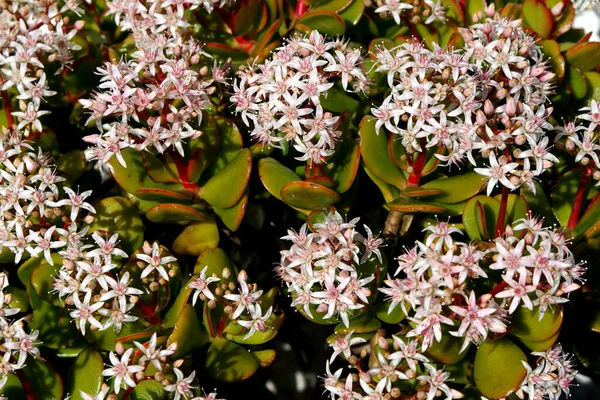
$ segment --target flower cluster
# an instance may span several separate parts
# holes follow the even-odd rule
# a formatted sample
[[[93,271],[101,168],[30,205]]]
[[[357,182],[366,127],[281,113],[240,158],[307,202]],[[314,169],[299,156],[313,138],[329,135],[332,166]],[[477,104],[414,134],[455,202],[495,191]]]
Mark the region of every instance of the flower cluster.
[[[375,0],[376,6],[375,12],[380,14],[384,18],[391,16],[398,25],[402,25],[402,20],[407,20],[414,24],[418,24],[423,23],[427,25],[437,21],[446,22],[445,6],[439,0],[435,1],[431,0],[409,0],[405,1],[393,0]]]
[[[324,110],[321,99],[326,97],[329,90],[340,80],[343,90],[363,90],[368,83],[362,64],[362,56],[360,50],[349,47],[348,42],[340,40],[327,42],[324,36],[313,30],[309,37],[295,36],[287,40],[285,45],[277,49],[273,56],[260,65],[240,68],[231,101],[247,126],[252,127],[251,135],[259,144],[281,147],[281,142],[289,142],[301,155],[296,159],[321,165],[332,155],[341,132],[337,130],[340,118]]]
[[[202,113],[211,103],[209,96],[216,90],[215,82],[225,82],[224,70],[215,64],[210,76],[207,66],[200,68],[198,64],[203,53],[201,44],[192,39],[184,41],[180,38],[176,40],[160,34],[153,37],[149,36],[140,39],[137,51],[132,54],[133,60],[108,63],[98,69],[98,73],[101,77],[100,91],[93,94],[91,99],[80,99],[81,104],[91,112],[89,120],[95,120],[100,134],[86,136],[84,140],[94,145],[88,152],[88,158],[106,163],[114,156],[124,167],[126,163],[121,153],[122,149],[131,148],[161,153],[174,149],[179,155],[184,156],[184,140],[198,137],[202,133],[199,129],[202,118]],[[103,124],[103,118],[109,118],[109,122]]]
[[[532,369],[529,364],[523,361],[523,366],[526,368],[527,374],[522,383],[520,388],[516,393],[519,398],[523,399],[527,396],[528,400],[541,399],[559,400],[563,394],[570,397],[570,388],[577,372],[569,355],[564,353],[560,344],[559,344],[543,352],[533,352],[532,355],[539,357],[536,368]]]
[[[559,132],[556,136],[555,141],[556,147],[565,151],[575,157],[575,161],[581,165],[584,175],[591,176],[596,182],[596,186],[600,185],[600,145],[598,144],[600,117],[600,104],[595,100],[591,100],[590,105],[581,109],[581,114],[575,116],[575,122],[565,122],[563,126],[555,128]]]
[[[0,343],[3,350],[2,360],[0,362],[0,389],[6,384],[9,373],[13,373],[18,370],[24,367],[28,356],[38,357],[41,353],[36,346],[36,342],[39,335],[39,331],[32,331],[28,333],[26,323],[23,318],[14,321],[8,318],[14,316],[20,312],[19,308],[11,307],[12,295],[3,291],[9,286],[8,278],[4,273],[0,273],[0,328],[2,332]]]
[[[430,52],[419,43],[408,43],[391,50],[380,48],[376,54],[376,71],[386,74],[391,93],[380,106],[371,110],[377,120],[377,128],[384,126],[390,132],[398,135],[408,154],[423,153],[430,148],[438,148],[437,158],[447,165],[459,165],[467,160],[476,167],[475,171],[488,177],[488,195],[499,181],[507,189],[514,189],[524,184],[532,187],[532,180],[558,161],[550,152],[545,131],[552,126],[546,121],[553,108],[547,108],[547,95],[551,89],[549,82],[554,76],[543,61],[540,47],[520,27],[520,22],[496,18],[460,31],[466,43],[466,48],[452,51],[438,49]],[[409,158],[411,172],[420,173],[417,169],[420,164]],[[487,160],[488,168],[482,168],[478,155]]]
[[[144,32],[167,32],[173,35],[181,35],[181,31],[189,28],[192,26],[188,18],[192,11],[202,6],[209,13],[213,11],[215,7],[220,8],[228,7],[234,4],[236,0],[184,0],[180,1],[170,0],[109,0],[106,3],[108,9],[106,15],[114,15],[115,23],[123,29],[132,31],[135,35]]]
[[[329,360],[326,366],[327,375],[324,379],[324,386],[332,399],[376,399],[399,398],[401,392],[397,382],[403,380],[412,380],[416,379],[419,383],[411,394],[413,398],[430,400],[443,393],[447,399],[462,398],[462,394],[456,390],[449,387],[450,373],[440,369],[419,351],[418,341],[399,335],[392,335],[391,340],[379,335],[375,346],[364,346],[358,355],[349,356],[352,352],[351,346],[364,341],[358,338],[353,338],[349,335],[341,339],[347,346],[347,358],[350,365],[349,369],[357,372],[349,372],[344,381],[342,377],[343,367],[331,373]]]
[[[209,308],[215,308],[218,303],[223,303],[225,313],[231,321],[240,326],[247,331],[244,337],[245,340],[258,332],[263,333],[272,328],[269,324],[273,319],[273,306],[269,306],[265,311],[262,307],[263,290],[258,289],[257,284],[249,284],[246,272],[242,270],[237,277],[237,285],[233,282],[226,283],[232,272],[226,267],[221,272],[221,278],[215,275],[207,277],[207,265],[198,273],[187,286],[194,290],[192,301],[194,306],[198,299],[206,301]],[[220,282],[223,278],[221,284],[214,285],[214,290],[209,286],[213,283]]]
[[[306,224],[302,226],[299,233],[288,229],[288,235],[281,238],[293,242],[291,249],[281,251],[281,260],[277,272],[279,276],[286,284],[294,299],[292,304],[312,319],[314,310],[325,319],[335,317],[341,319],[345,325],[349,326],[349,320],[353,313],[368,304],[371,293],[369,285],[375,278],[372,262],[376,258],[381,264],[382,256],[379,248],[383,241],[373,236],[371,231],[366,225],[367,238],[357,232],[356,228],[359,218],[346,222],[338,212],[331,212],[325,216],[324,221],[313,225],[315,233],[308,233]]]
[[[186,377],[180,369],[184,359],[171,359],[177,349],[177,343],[172,343],[163,349],[158,343],[163,341],[163,338],[158,338],[155,332],[147,343],[133,341],[134,347],[127,349],[119,342],[116,347],[116,352],[111,351],[109,355],[110,362],[101,374],[106,377],[112,378],[112,387],[103,384],[98,394],[92,394],[81,391],[80,395],[83,399],[96,400],[103,400],[113,398],[108,395],[114,392],[112,396],[116,397],[123,387],[134,388],[141,380],[152,379],[162,384],[164,391],[173,393],[173,400],[185,399],[200,400],[216,400],[216,393],[212,393],[206,396],[200,396],[194,397],[196,386],[192,385],[195,378],[195,370]],[[145,374],[152,371],[152,374]]]
[[[7,2],[0,10],[0,72],[0,89],[4,91],[2,101],[9,120],[9,126],[15,125],[18,130],[24,130],[24,136],[43,129],[39,118],[50,113],[40,108],[43,99],[56,93],[48,88],[45,67],[57,62],[56,74],[60,74],[72,61],[72,52],[82,49],[71,40],[83,26],[83,20],[70,25],[69,18],[64,15],[68,13],[74,13],[79,17],[83,11],[75,1],[49,1],[42,4],[35,1]],[[9,94],[19,100],[19,110],[13,112]]]
[[[443,332],[442,324],[452,327],[459,323],[458,329],[448,332],[454,336],[464,338],[462,350],[466,349],[470,343],[481,344],[491,334],[506,332],[509,315],[515,312],[519,305],[533,310],[534,305],[538,307],[540,317],[553,305],[568,301],[564,295],[578,289],[584,270],[574,259],[562,234],[551,228],[542,228],[542,221],[533,217],[529,217],[509,226],[504,237],[498,238],[491,244],[481,243],[465,243],[454,240],[451,234],[461,234],[460,230],[443,222],[425,228],[429,233],[424,243],[417,241],[416,246],[406,251],[399,259],[399,266],[394,275],[400,274],[400,278],[384,280],[386,287],[378,289],[386,295],[391,313],[398,305],[415,325],[406,336],[420,338],[422,351],[426,349],[436,340],[440,342]],[[491,271],[500,271],[502,280],[492,292],[478,296],[469,286],[473,279],[486,278]],[[523,237],[516,236],[515,231],[519,232]],[[409,306],[413,311],[409,314]]]

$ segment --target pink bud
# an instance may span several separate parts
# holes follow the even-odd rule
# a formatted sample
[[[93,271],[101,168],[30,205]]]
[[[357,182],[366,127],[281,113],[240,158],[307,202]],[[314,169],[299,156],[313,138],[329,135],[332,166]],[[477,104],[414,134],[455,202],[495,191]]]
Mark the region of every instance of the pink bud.
[[[484,126],[487,122],[487,118],[482,110],[478,110],[476,114],[476,121],[477,125],[482,126]]]
[[[515,115],[517,111],[517,105],[515,101],[512,97],[508,97],[507,102],[506,100],[505,112],[508,116],[512,116],[511,117]]]
[[[484,104],[484,111],[486,115],[490,115],[494,114],[495,110],[494,106],[490,100],[488,99],[487,99]]]
[[[380,347],[385,350],[388,348],[388,343],[384,336],[379,336],[377,340],[379,347]]]
[[[564,3],[562,2],[560,2],[555,5],[555,6],[551,8],[551,12],[553,16],[560,16],[560,15],[562,12],[564,7]]]
[[[75,29],[79,31],[83,29],[86,23],[82,20],[78,20],[74,25]]]
[[[490,18],[493,18],[495,14],[495,3],[491,3],[486,9],[486,16]]]

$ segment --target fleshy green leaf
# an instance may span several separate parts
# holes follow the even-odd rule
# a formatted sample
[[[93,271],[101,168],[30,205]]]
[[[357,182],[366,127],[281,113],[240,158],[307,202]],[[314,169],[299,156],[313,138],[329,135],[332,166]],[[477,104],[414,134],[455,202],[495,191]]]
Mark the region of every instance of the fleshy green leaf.
[[[280,192],[283,187],[290,182],[301,181],[301,178],[292,170],[284,166],[276,160],[272,158],[264,158],[259,161],[258,170],[261,181],[269,193],[280,200],[282,200]]]
[[[207,214],[194,208],[179,204],[170,204],[159,204],[149,209],[146,214],[147,217],[150,221],[158,223],[170,223],[186,221],[203,221],[211,219]]]
[[[206,359],[206,369],[209,375],[216,379],[226,382],[232,382],[241,381],[246,379],[253,375],[259,366],[258,360],[249,352],[239,345],[223,338],[217,337],[212,343],[208,351]]]
[[[591,71],[597,67],[600,63],[600,42],[583,42],[575,45],[568,49],[564,54],[567,63],[583,72]]]
[[[340,196],[334,191],[324,186],[308,182],[292,182],[285,185],[281,190],[281,196],[283,201],[290,206],[307,210],[312,210],[326,208],[340,200]]]
[[[242,149],[231,162],[208,181],[200,190],[199,195],[211,205],[226,208],[234,206],[242,196],[247,185],[250,176],[252,165],[252,156],[249,149]]]
[[[428,213],[443,213],[447,210],[442,204],[430,202],[424,202],[417,199],[413,197],[406,197],[401,195],[389,203],[386,204],[389,209],[406,213],[415,213],[419,212]]]
[[[360,146],[357,140],[349,140],[347,143],[347,156],[342,160],[336,161],[329,175],[335,183],[335,191],[341,194],[349,190],[356,176],[360,162]]]
[[[164,398],[165,392],[162,384],[158,381],[151,379],[153,380],[145,380],[141,382],[135,387],[131,393],[131,400],[153,400],[160,399]]]
[[[159,188],[141,188],[135,191],[134,195],[140,199],[147,201],[154,201],[164,203],[178,203],[185,204],[190,202],[191,198],[181,193]]]
[[[185,227],[181,234],[177,237],[173,243],[172,248],[175,253],[190,255],[199,255],[203,250],[217,247],[219,240],[219,233],[215,220],[209,220],[207,221],[203,221],[193,222],[189,225]]]
[[[62,400],[63,392],[63,383],[61,378],[57,371],[41,357],[37,358],[29,357],[23,370],[36,394],[42,398],[50,400]]]
[[[386,136],[383,131],[378,134],[375,129],[376,119],[370,116],[365,116],[361,121],[359,128],[359,133],[361,140],[361,153],[363,161],[370,172],[385,182],[391,184],[400,189],[405,187],[406,181],[404,176],[399,168],[395,165],[390,156],[388,150],[388,141]]]
[[[430,356],[437,361],[447,365],[451,364],[455,364],[461,361],[468,353],[468,348],[461,352],[460,351],[463,344],[464,338],[452,336],[446,330],[442,336],[442,340],[439,342],[435,339],[427,350],[427,355]]]
[[[334,12],[326,10],[316,10],[307,12],[297,20],[297,25],[306,27],[312,30],[316,30],[321,33],[334,36],[344,34],[346,30],[346,27],[343,19]]]
[[[426,189],[436,189],[441,190],[445,193],[434,198],[436,202],[449,204],[458,203],[471,198],[482,190],[488,178],[474,172],[469,172],[455,176],[434,180],[421,185],[421,188]]]
[[[137,209],[129,199],[122,197],[109,197],[103,199],[94,205],[96,212],[94,221],[90,226],[90,232],[99,231],[108,232],[112,234],[119,234],[119,239],[123,248],[127,253],[131,253],[142,245],[144,226]]]
[[[542,0],[524,0],[522,6],[522,16],[523,26],[531,28],[533,30],[544,39],[548,39],[552,33],[554,28],[554,19],[550,10]]]
[[[177,349],[173,357],[183,357],[188,354],[203,347],[208,341],[208,336],[198,317],[194,308],[191,304],[187,304],[183,310],[179,315],[175,324],[173,331],[169,337],[167,343],[167,347],[173,343],[177,343]]]
[[[582,175],[580,170],[571,170],[560,177],[551,192],[551,199],[552,209],[556,217],[562,226],[567,226],[573,206],[573,199],[575,198]]]
[[[71,400],[82,400],[80,390],[93,396],[97,394],[101,389],[103,381],[102,372],[104,368],[103,360],[99,352],[91,348],[87,348],[80,352],[70,369],[67,380],[67,392],[71,394]]]
[[[513,343],[505,337],[500,338],[489,342],[482,343],[479,347],[476,354],[474,364],[474,377],[477,388],[483,395],[491,399],[498,399],[506,397],[511,393],[518,389],[526,374],[526,370],[521,362],[527,360],[525,354]]]
[[[463,222],[466,232],[472,240],[486,240],[495,237],[495,231],[500,205],[498,200],[483,195],[477,196],[468,201],[463,212]]]
[[[529,341],[538,342],[547,340],[556,334],[560,329],[563,319],[563,310],[562,305],[558,304],[548,308],[540,320],[539,315],[539,307],[535,306],[532,311],[520,305],[511,317],[511,321],[512,329],[509,333],[522,340]]]
[[[227,208],[214,207],[214,211],[221,220],[227,227],[229,230],[236,231],[240,225],[244,217],[248,203],[249,195],[249,190],[247,186],[243,195],[239,200],[233,207]]]

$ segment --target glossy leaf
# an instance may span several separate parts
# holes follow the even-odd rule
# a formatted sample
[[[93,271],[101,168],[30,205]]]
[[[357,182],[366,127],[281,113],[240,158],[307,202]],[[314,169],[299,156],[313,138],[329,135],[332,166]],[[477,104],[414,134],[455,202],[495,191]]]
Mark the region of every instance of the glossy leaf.
[[[226,208],[234,206],[242,196],[247,185],[249,179],[252,166],[252,156],[249,149],[242,149],[231,162],[208,181],[200,190],[199,195],[211,205]]]
[[[551,199],[552,209],[556,217],[562,226],[566,226],[568,222],[573,206],[573,199],[575,198],[582,175],[580,170],[570,170],[559,178],[558,181],[551,191]]]
[[[541,319],[539,317],[539,307],[537,306],[530,310],[522,306],[518,307],[511,317],[512,329],[509,333],[523,340],[538,342],[547,340],[556,334],[560,328],[563,320],[563,308],[559,303],[549,308],[543,315]]]
[[[476,354],[474,364],[474,377],[477,388],[483,395],[491,399],[498,399],[506,397],[511,393],[517,390],[527,372],[521,362],[527,360],[525,354],[513,343],[505,337],[500,338],[489,342],[482,343],[479,347]]]
[[[280,192],[283,187],[290,182],[301,181],[301,178],[292,170],[284,166],[276,160],[272,158],[264,158],[259,161],[258,170],[261,181],[269,193],[280,200],[282,200]]]
[[[162,384],[155,380],[144,380],[135,387],[131,393],[131,400],[151,400],[160,399],[164,398],[165,392]]]
[[[467,200],[474,196],[483,189],[488,178],[474,172],[467,172],[462,174],[451,177],[438,179],[431,181],[421,185],[421,188],[426,189],[435,189],[442,190],[443,194],[435,197],[434,200],[440,203],[446,203],[450,204],[457,203]]]
[[[88,348],[81,351],[73,363],[69,372],[67,380],[67,392],[71,394],[71,400],[82,400],[80,390],[93,396],[100,392],[103,381],[102,372],[104,369],[104,363],[101,355],[98,351]]]
[[[217,247],[219,240],[219,234],[215,220],[209,220],[207,221],[201,221],[193,222],[189,225],[185,227],[181,234],[176,238],[172,245],[172,250],[176,253],[188,255],[199,255],[203,250]]]
[[[557,82],[562,82],[565,75],[566,67],[564,58],[560,51],[560,48],[557,42],[553,40],[543,40],[540,44],[544,54],[548,59],[553,72],[556,74],[556,78],[555,78]]]
[[[464,338],[452,336],[446,331],[444,331],[440,342],[433,340],[431,345],[427,350],[427,355],[431,357],[437,361],[447,365],[451,364],[455,364],[461,361],[468,353],[468,348],[461,352],[460,350],[463,344]]]
[[[334,329],[335,333],[342,335],[346,335],[352,332],[358,333],[366,333],[373,332],[380,328],[381,324],[378,319],[365,312],[354,318],[349,322],[349,326],[347,327],[342,323],[338,324]]]
[[[556,342],[560,333],[560,328],[554,335],[547,339],[542,341],[529,341],[520,339],[523,344],[532,351],[539,352],[545,351],[552,347]]]
[[[143,164],[146,172],[152,181],[156,183],[177,183],[181,181],[179,173],[173,162],[171,157],[167,155],[163,156],[166,159],[163,161],[156,156],[149,152],[145,151],[142,155]]]
[[[8,372],[6,376],[7,376],[7,380],[3,387],[0,390],[1,395],[8,399],[25,399],[26,395],[21,383],[18,377],[13,373]]]
[[[129,199],[122,197],[109,197],[103,199],[94,205],[96,212],[94,221],[90,226],[90,232],[99,231],[108,232],[112,234],[119,234],[119,239],[123,248],[127,253],[131,253],[142,245],[144,226],[137,209]]]
[[[187,304],[178,317],[172,332],[167,341],[167,347],[173,343],[177,343],[177,349],[173,357],[183,357],[194,351],[202,348],[208,341],[208,336],[198,317],[194,308],[191,304]]]
[[[567,50],[564,54],[567,63],[583,72],[586,72],[595,69],[600,63],[600,42],[582,42],[584,43],[579,43]]]
[[[191,198],[181,193],[159,188],[141,188],[133,192],[135,196],[142,200],[149,201],[154,201],[164,203],[178,203],[185,204],[190,202]]]
[[[522,18],[523,26],[531,28],[540,36],[544,39],[548,39],[552,33],[554,28],[554,19],[550,10],[542,0],[524,0],[522,4]]]
[[[247,186],[244,193],[237,203],[233,207],[227,208],[214,207],[214,211],[221,220],[227,227],[229,230],[236,231],[240,225],[244,217],[248,203],[249,195],[249,190]]]
[[[61,171],[67,174],[73,182],[79,179],[79,178],[83,173],[85,171],[86,163],[84,152],[80,150],[73,150],[69,152],[64,154],[57,160],[56,164],[56,168]]]
[[[351,25],[357,25],[361,19],[363,15],[365,9],[365,5],[364,1],[354,0],[349,6],[339,13],[339,16],[343,19],[346,24],[346,26]]]
[[[486,240],[495,237],[495,231],[500,205],[498,200],[482,195],[473,198],[467,202],[464,209],[462,218],[465,229],[469,237],[473,240]]]
[[[211,156],[215,158],[213,160],[207,152],[212,151],[208,148],[204,149],[204,158],[209,158],[210,164],[206,170],[206,176],[211,177],[215,175],[222,170],[238,156],[238,154],[243,147],[243,141],[242,136],[237,126],[230,120],[217,115],[213,116],[219,137],[219,149],[217,153]],[[204,174],[202,177],[202,181],[204,181]]]
[[[353,112],[360,103],[356,98],[342,89],[342,87],[334,86],[326,92],[326,96],[321,94],[320,100],[322,107],[326,110],[335,113],[342,113],[346,111]]]
[[[573,229],[571,233],[574,239],[577,240],[584,236],[589,238],[597,236],[600,232],[600,194],[597,194],[593,199],[583,215]]]
[[[31,276],[31,283],[39,297],[48,303],[58,307],[63,307],[64,305],[58,297],[52,292],[54,288],[54,278],[58,276],[58,272],[62,264],[62,260],[59,255],[53,255],[54,267],[47,263],[45,258],[41,263],[33,272]]]
[[[389,310],[389,303],[385,302],[379,302],[376,306],[375,310],[377,318],[384,322],[388,324],[397,324],[403,320],[406,316],[402,310],[401,306],[399,304],[390,311]]]
[[[376,119],[370,116],[365,116],[361,121],[359,128],[359,133],[361,140],[361,153],[363,161],[370,172],[385,182],[391,184],[400,189],[404,188],[406,184],[406,180],[400,169],[395,165],[390,156],[388,150],[388,141],[386,136],[383,131],[378,134],[375,129]]]
[[[588,85],[587,81],[581,72],[576,68],[571,65],[568,65],[565,77],[565,81],[571,89],[572,93],[574,99],[579,100],[585,98],[588,91]]]
[[[512,193],[508,195],[505,219],[505,224],[511,224],[516,221],[520,219],[526,218],[529,212],[529,208],[527,202],[520,196]],[[499,202],[501,202],[501,196],[503,195],[499,194],[493,197]]]
[[[132,148],[127,148],[120,151],[126,162],[126,167],[122,166],[114,156],[109,162],[112,167],[112,174],[119,186],[129,193],[133,193],[140,188],[164,188],[169,190],[176,191],[183,189],[183,185],[176,183],[155,183],[150,177],[144,167],[141,153]]]
[[[227,333],[227,328],[225,332],[225,338],[240,344],[251,345],[260,345],[266,343],[274,338],[278,333],[284,321],[284,315],[282,314],[277,315],[273,313],[266,322],[266,324],[269,328],[264,332],[257,331],[252,335],[250,337],[246,338],[248,332],[245,328],[240,330],[234,334]],[[269,307],[262,307],[264,313]],[[243,327],[238,325],[238,329]]]
[[[326,10],[316,10],[307,12],[297,20],[297,24],[310,28],[312,30],[316,30],[323,34],[332,35],[332,36],[344,34],[346,29],[345,23],[341,17],[334,12]]]
[[[244,380],[252,376],[259,366],[258,360],[249,352],[239,345],[223,338],[217,337],[212,343],[208,351],[206,358],[206,369],[209,375],[216,379],[226,382],[234,382]]]
[[[275,359],[276,355],[276,354],[275,350],[269,349],[266,350],[254,351],[253,350],[252,354],[258,361],[260,366],[262,367],[266,367],[272,364]]]
[[[406,197],[401,195],[390,202],[386,204],[389,209],[406,213],[416,213],[420,212],[427,213],[443,213],[447,210],[441,204],[437,203],[421,201],[413,197]]]
[[[43,396],[44,399],[53,400],[62,400],[64,391],[62,379],[57,371],[41,357],[37,358],[29,357],[23,370],[33,389],[38,396]]]
[[[290,206],[307,210],[312,210],[326,208],[340,200],[340,196],[332,190],[318,184],[306,182],[291,182],[282,187],[281,192],[281,196],[283,201]]]
[[[600,73],[593,71],[589,71],[584,73],[584,75],[588,84],[588,92],[585,100],[592,100],[600,101]]]
[[[186,221],[203,221],[211,219],[207,214],[197,209],[180,204],[171,204],[167,203],[157,205],[149,209],[146,214],[147,218],[151,221],[157,223],[170,223]]]
[[[178,294],[173,303],[167,312],[162,322],[162,326],[165,328],[173,328],[175,325],[179,317],[186,307],[191,296],[193,291],[194,290],[188,286],[195,279],[192,277],[184,284]]]

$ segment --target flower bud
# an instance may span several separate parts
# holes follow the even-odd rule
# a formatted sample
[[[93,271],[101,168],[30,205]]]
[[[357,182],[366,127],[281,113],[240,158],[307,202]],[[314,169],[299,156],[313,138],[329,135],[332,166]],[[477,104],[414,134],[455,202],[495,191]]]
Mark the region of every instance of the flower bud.
[[[505,112],[508,116],[512,116],[511,117],[515,115],[517,111],[517,105],[513,97],[508,97],[507,102],[506,100]]]
[[[385,337],[381,336],[378,336],[377,340],[378,346],[385,350],[389,349],[388,348],[388,343]]]
[[[477,125],[482,126],[486,125],[487,121],[487,118],[482,110],[477,110],[476,117],[476,121]]]
[[[492,103],[488,98],[484,103],[484,111],[486,115],[493,115],[495,111],[494,105]]]
[[[116,352],[117,354],[122,355],[125,351],[125,349],[123,343],[119,341],[118,343],[117,341],[115,348],[116,348]]]

